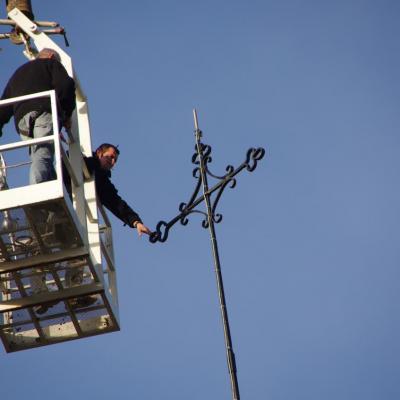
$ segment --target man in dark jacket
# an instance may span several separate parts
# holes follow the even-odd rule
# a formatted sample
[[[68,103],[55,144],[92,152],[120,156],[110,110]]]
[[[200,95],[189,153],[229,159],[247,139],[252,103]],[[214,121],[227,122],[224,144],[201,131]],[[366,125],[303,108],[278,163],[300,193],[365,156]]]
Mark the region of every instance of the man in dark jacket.
[[[54,50],[46,48],[40,51],[37,58],[24,64],[16,70],[10,79],[3,93],[1,100],[54,89],[56,93],[59,124],[69,129],[71,124],[70,118],[75,107],[75,84],[61,63],[59,54]],[[2,133],[2,128],[14,115],[15,125],[22,140],[44,137],[53,134],[51,107],[49,97],[42,97],[12,104],[0,108],[0,137]],[[33,184],[48,181],[56,178],[54,167],[54,146],[48,143],[44,143],[29,147],[32,163],[30,171],[30,183]]]
[[[144,225],[140,217],[118,194],[117,190],[110,180],[111,176],[111,170],[117,162],[120,151],[116,146],[108,143],[102,143],[96,150],[91,157],[83,157],[88,170],[94,176],[95,180],[96,193],[102,205],[104,206],[125,224],[136,229],[139,235],[151,233],[150,229]],[[76,268],[67,272],[67,285],[71,287],[81,285],[83,278],[83,268]],[[89,306],[97,301],[97,295],[89,295],[74,299],[71,303],[72,308],[84,308]],[[71,196],[71,181],[67,168],[63,165],[64,185]],[[46,312],[51,305],[43,305],[37,312],[42,313]]]
[[[117,190],[110,180],[111,176],[111,170],[117,162],[120,153],[117,147],[108,143],[104,143],[98,147],[92,157],[85,157],[85,161],[88,168],[89,172],[95,176],[95,184],[97,194],[102,205],[106,207],[110,211],[118,218],[130,227],[135,228],[140,236],[144,233],[149,234],[151,233],[150,229],[144,225],[138,214],[119,196]]]

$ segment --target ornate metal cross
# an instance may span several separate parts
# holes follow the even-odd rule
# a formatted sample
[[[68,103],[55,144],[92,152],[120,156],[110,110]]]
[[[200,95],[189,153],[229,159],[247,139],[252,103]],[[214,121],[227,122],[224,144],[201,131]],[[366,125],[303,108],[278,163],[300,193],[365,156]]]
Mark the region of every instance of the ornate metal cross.
[[[226,304],[222,276],[214,223],[219,223],[222,219],[222,215],[216,212],[217,205],[224,190],[228,185],[233,189],[236,185],[236,175],[245,169],[250,172],[254,171],[257,166],[257,162],[262,159],[266,151],[262,148],[250,148],[247,152],[245,161],[236,169],[231,165],[227,165],[225,175],[218,176],[210,172],[208,165],[212,160],[211,155],[211,146],[201,143],[202,133],[198,126],[197,112],[193,109],[195,127],[196,151],[192,157],[192,163],[196,165],[193,171],[193,177],[197,179],[196,187],[188,203],[181,203],[179,206],[180,213],[168,222],[164,221],[158,222],[156,229],[150,236],[150,242],[154,243],[159,242],[165,242],[168,237],[169,231],[173,225],[179,221],[183,225],[188,224],[188,215],[194,213],[201,213],[204,217],[202,224],[203,228],[208,228],[210,233],[218,291],[220,303],[229,373],[231,382],[232,398],[236,400],[240,399],[235,358],[233,350]],[[209,190],[208,181],[208,177],[211,177],[219,181]],[[206,208],[206,212],[198,210],[195,208],[204,201]],[[204,194],[199,194],[201,186]],[[215,198],[211,198],[211,195],[216,192]]]

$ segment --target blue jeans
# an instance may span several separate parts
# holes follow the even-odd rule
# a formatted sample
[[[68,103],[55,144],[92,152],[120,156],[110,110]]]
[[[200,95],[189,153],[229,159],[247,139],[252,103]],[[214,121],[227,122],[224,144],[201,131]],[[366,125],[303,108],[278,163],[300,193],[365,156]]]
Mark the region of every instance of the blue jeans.
[[[45,143],[36,145],[30,147],[30,154],[32,163],[30,170],[30,176],[29,180],[30,184],[34,184],[56,179],[56,175],[54,167],[54,147],[53,143]],[[18,129],[22,140],[27,140],[31,138],[40,138],[54,134],[53,131],[52,117],[51,113],[45,112],[32,111],[26,114],[18,123]]]

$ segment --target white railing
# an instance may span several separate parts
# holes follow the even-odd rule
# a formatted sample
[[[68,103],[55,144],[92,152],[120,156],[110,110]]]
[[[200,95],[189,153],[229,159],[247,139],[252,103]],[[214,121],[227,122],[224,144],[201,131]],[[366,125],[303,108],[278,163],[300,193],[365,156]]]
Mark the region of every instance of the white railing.
[[[0,145],[0,153],[4,153],[33,146],[34,145],[46,143],[51,143],[54,145],[55,171],[57,176],[58,190],[62,192],[62,178],[61,155],[61,145],[59,124],[57,116],[57,104],[55,90],[50,90],[12,98],[4,100],[0,100],[0,107],[11,106],[16,103],[34,99],[48,97],[52,116],[53,134],[42,138],[32,138],[25,140],[19,140],[8,144]],[[0,210],[8,206],[8,202],[0,201]],[[35,198],[41,197],[40,195],[36,194]],[[2,196],[5,201],[7,196]],[[25,165],[28,163],[23,163],[20,165]],[[46,194],[42,190],[42,194]],[[11,189],[14,186],[10,185]],[[17,192],[15,195],[18,196]]]

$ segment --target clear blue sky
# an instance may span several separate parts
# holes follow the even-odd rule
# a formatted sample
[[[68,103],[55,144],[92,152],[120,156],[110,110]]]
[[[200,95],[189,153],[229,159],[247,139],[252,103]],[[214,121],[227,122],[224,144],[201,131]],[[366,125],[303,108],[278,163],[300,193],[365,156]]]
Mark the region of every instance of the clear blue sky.
[[[218,207],[225,219],[216,227],[242,400],[398,400],[400,396],[400,156],[400,45],[400,2],[393,0],[372,1],[248,0],[68,2],[32,0],[37,20],[56,20],[66,27],[75,68],[89,100],[94,147],[104,141],[119,143],[122,153],[112,178],[123,196],[139,212],[146,224],[153,228],[159,220],[175,217],[180,202],[187,201],[194,187],[191,159],[194,148],[192,108],[197,107],[205,142],[213,146],[213,172],[222,174],[227,164],[240,165],[249,146],[265,146],[268,155],[251,175],[243,171],[234,190],[227,189]],[[122,331],[117,333],[11,354],[0,352],[0,380],[4,399],[111,399],[170,400],[230,399],[230,390],[208,231],[200,227],[200,217],[192,216],[188,226],[175,226],[167,243],[153,245],[114,219]],[[0,56],[0,84],[3,88],[14,69],[25,61],[19,48],[2,40]],[[13,134],[11,124],[5,134]]]

